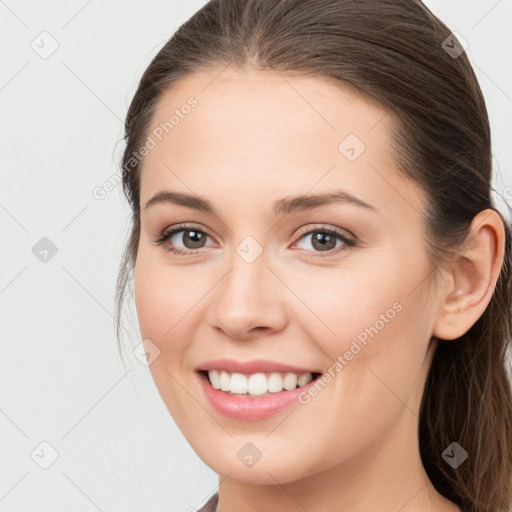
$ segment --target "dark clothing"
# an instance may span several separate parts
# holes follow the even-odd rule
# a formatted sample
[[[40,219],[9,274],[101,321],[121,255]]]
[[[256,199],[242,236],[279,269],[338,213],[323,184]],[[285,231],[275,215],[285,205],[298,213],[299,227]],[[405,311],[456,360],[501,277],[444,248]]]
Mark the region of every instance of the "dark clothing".
[[[218,502],[218,493],[215,493],[209,500],[202,508],[197,511],[199,512],[215,512]]]

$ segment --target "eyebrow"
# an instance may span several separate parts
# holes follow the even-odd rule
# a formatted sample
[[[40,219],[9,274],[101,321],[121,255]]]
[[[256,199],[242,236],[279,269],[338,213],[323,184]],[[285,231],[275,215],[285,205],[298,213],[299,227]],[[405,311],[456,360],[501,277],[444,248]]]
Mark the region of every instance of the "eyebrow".
[[[282,214],[286,215],[294,212],[307,210],[338,203],[355,205],[371,211],[378,212],[375,207],[358,198],[344,190],[337,190],[327,193],[315,195],[302,195],[284,198],[275,202],[273,208],[274,214],[278,215]],[[167,191],[161,191],[154,195],[146,204],[144,208],[145,209],[158,204],[164,204],[169,203],[179,205],[217,216],[216,211],[208,200],[200,197],[179,192]]]

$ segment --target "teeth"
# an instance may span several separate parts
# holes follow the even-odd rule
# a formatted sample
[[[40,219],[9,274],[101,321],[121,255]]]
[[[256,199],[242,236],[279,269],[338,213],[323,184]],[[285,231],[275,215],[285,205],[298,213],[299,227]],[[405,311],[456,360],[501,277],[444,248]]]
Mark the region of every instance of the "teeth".
[[[250,396],[259,396],[271,393],[280,392],[284,390],[292,390],[305,385],[312,381],[313,377],[311,372],[298,375],[293,373],[283,373],[275,372],[266,374],[261,372],[249,375],[238,373],[232,373],[222,370],[208,370],[208,376],[213,387],[232,394],[247,394]]]
[[[247,393],[248,389],[248,381],[245,375],[238,373],[233,373],[229,382],[229,390],[234,393]]]
[[[287,390],[291,390],[296,388],[297,386],[297,381],[298,379],[296,375],[292,373],[287,373],[284,378],[283,381],[283,387]]]

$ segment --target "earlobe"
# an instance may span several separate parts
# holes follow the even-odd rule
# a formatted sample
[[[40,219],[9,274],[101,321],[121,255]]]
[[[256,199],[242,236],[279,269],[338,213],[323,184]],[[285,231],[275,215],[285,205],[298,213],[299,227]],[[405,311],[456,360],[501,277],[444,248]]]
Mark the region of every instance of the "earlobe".
[[[473,219],[467,239],[456,260],[449,269],[449,282],[440,298],[440,309],[434,326],[433,335],[440,339],[450,340],[460,337],[472,327],[484,312],[492,297],[503,262],[505,245],[505,230],[502,219],[497,212],[491,209],[487,209],[480,212]]]

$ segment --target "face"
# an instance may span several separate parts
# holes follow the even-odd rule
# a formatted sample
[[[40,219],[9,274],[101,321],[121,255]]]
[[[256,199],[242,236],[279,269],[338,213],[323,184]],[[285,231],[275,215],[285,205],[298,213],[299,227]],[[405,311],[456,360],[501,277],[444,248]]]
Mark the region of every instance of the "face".
[[[195,451],[215,472],[243,482],[268,483],[295,481],[362,458],[395,432],[410,440],[416,437],[417,415],[431,356],[435,306],[427,286],[430,273],[421,214],[426,201],[421,188],[399,175],[390,142],[392,120],[382,107],[321,78],[286,78],[266,72],[227,71],[198,74],[185,79],[163,96],[151,127],[152,147],[144,159],[141,177],[141,230],[135,270],[135,299],[141,334],[149,353],[156,355],[149,368],[168,410]],[[260,381],[253,373],[279,373],[282,377],[295,372],[263,365],[262,360],[300,368],[298,376],[310,372],[316,379],[298,389],[268,392],[268,397],[241,397],[213,388],[199,368],[214,368],[212,361],[227,360],[237,362],[261,361],[252,367],[232,368],[222,379],[233,384],[232,373],[242,373],[253,386]],[[194,208],[194,201],[151,200],[164,191],[202,199],[211,208]],[[332,194],[332,201],[313,200]]]

